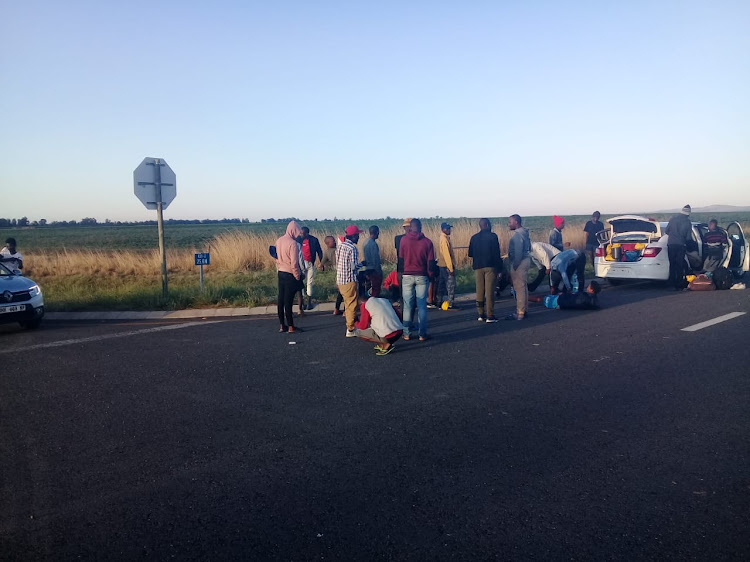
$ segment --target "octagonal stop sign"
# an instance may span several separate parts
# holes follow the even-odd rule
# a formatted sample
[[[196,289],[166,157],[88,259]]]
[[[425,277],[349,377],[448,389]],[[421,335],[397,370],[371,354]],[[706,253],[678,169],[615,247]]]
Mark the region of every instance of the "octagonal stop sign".
[[[162,209],[166,209],[176,195],[176,176],[164,159],[147,157],[142,162],[134,171],[134,190],[135,194],[147,208],[153,210],[157,209],[157,184],[160,184],[161,188]]]

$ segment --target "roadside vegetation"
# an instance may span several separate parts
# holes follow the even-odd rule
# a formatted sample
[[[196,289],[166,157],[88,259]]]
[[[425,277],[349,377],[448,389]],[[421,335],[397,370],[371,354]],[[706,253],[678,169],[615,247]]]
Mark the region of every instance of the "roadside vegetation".
[[[156,227],[71,227],[55,228],[60,236],[40,235],[47,227],[2,231],[3,238],[14,235],[25,258],[26,274],[39,283],[45,293],[45,305],[52,311],[97,310],[162,310],[197,308],[257,306],[275,303],[277,290],[274,260],[268,255],[268,249],[285,229],[285,225],[277,223],[273,225],[240,225],[236,228],[228,228],[224,225],[174,225],[167,228],[167,237],[182,240],[182,245],[168,243],[169,298],[162,299],[159,252],[156,248]],[[452,238],[458,263],[457,292],[474,292],[474,278],[467,252],[470,237],[478,231],[476,219],[448,219],[454,226]],[[372,223],[382,227],[379,243],[386,273],[395,267],[396,257],[393,238],[403,232],[400,220],[353,221],[365,230]],[[574,248],[582,248],[585,242],[583,226],[588,217],[569,217],[563,239]],[[321,302],[335,298],[335,272],[317,273],[314,299]],[[339,235],[350,221],[326,222],[305,222],[322,243],[326,235]],[[532,240],[546,242],[551,223],[551,217],[531,217],[526,221]],[[211,265],[204,267],[205,285],[202,293],[199,287],[199,268],[195,266],[193,253],[207,251],[211,252]],[[493,220],[493,229],[498,235],[503,253],[507,251],[509,236],[505,218]],[[440,233],[439,224],[445,219],[425,220],[424,233],[437,244]],[[749,237],[750,215],[743,224]],[[360,248],[364,245],[368,235],[362,234]],[[146,234],[151,240],[151,248],[145,244]]]

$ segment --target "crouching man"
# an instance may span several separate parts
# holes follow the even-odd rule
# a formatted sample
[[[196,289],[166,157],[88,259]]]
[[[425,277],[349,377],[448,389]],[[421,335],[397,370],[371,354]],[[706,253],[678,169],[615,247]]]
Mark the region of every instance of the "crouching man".
[[[395,348],[394,343],[400,339],[403,333],[404,327],[400,318],[388,299],[371,297],[360,304],[360,320],[355,326],[355,333],[358,338],[377,343],[375,347],[376,355],[387,355]]]

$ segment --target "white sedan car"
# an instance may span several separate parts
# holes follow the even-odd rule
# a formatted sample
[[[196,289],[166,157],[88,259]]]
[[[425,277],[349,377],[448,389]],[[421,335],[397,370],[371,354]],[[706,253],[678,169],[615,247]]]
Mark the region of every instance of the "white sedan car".
[[[41,290],[36,283],[17,272],[12,271],[0,263],[0,323],[18,322],[22,327],[32,329],[38,328],[44,315],[44,304]]]
[[[664,234],[667,223],[641,216],[631,215],[623,215],[608,220],[609,227],[598,234],[600,244],[595,253],[595,275],[615,283],[622,280],[669,280],[669,263],[667,247],[668,235]],[[736,277],[740,277],[750,269],[750,254],[745,236],[740,224],[732,221],[725,229],[728,241],[720,264],[730,270]],[[703,237],[709,227],[702,223],[693,223],[693,248],[688,248],[686,259],[688,271],[702,272],[705,252]]]

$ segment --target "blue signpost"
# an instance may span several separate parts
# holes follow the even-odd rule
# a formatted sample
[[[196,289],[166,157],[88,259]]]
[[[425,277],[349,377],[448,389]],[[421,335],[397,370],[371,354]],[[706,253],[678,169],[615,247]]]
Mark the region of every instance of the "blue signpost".
[[[204,283],[204,278],[203,265],[210,265],[210,253],[206,252],[204,253],[195,253],[195,265],[200,266],[200,286],[202,292]]]

